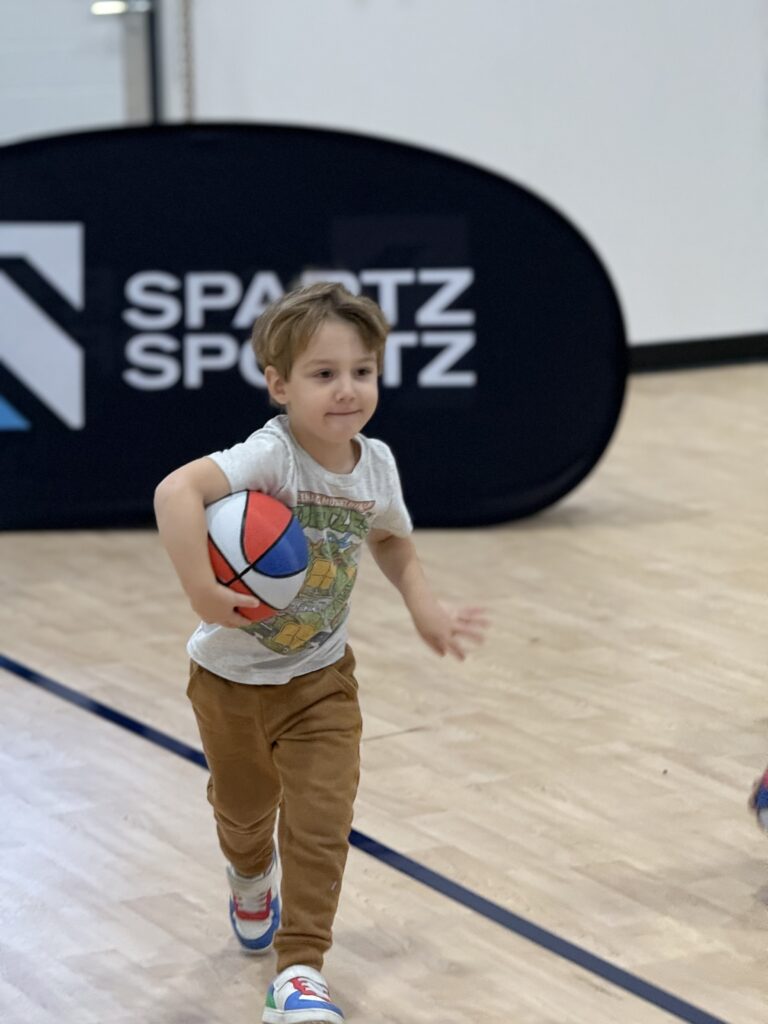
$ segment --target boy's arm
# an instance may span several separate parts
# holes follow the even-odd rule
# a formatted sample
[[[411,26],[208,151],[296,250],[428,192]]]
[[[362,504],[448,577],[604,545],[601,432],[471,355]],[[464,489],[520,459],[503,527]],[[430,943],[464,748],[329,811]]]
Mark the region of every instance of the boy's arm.
[[[482,641],[486,624],[483,612],[480,608],[467,608],[454,612],[448,610],[437,601],[426,578],[413,542],[410,538],[399,537],[386,531],[373,529],[369,534],[368,545],[379,568],[401,594],[410,613],[417,631],[428,646],[441,656],[449,653],[463,661],[466,655],[459,638],[466,637],[478,642]]]
[[[258,599],[235,593],[217,582],[208,555],[205,506],[230,493],[230,486],[222,470],[210,458],[202,458],[182,466],[164,478],[155,490],[154,506],[159,533],[193,609],[204,621],[234,628],[250,623],[235,610],[236,606],[256,607],[259,603]]]

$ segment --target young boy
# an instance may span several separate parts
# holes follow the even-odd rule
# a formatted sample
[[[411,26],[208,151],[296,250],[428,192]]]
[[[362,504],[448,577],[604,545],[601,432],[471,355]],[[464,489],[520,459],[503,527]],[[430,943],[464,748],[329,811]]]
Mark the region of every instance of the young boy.
[[[426,581],[410,537],[412,525],[403,500],[395,462],[388,447],[359,433],[375,411],[388,326],[378,306],[368,298],[353,296],[338,284],[322,283],[288,293],[258,319],[251,339],[273,403],[285,409],[242,443],[184,465],[161,481],[154,501],[160,534],[191,604],[202,621],[187,644],[192,661],[188,689],[209,767],[208,798],[212,805],[230,888],[230,918],[237,940],[248,952],[265,953],[275,944],[278,973],[268,991],[263,1019],[266,1024],[341,1024],[344,1014],[332,1001],[321,971],[338,903],[359,774],[360,715],[352,652],[345,640],[348,606],[364,539],[382,571],[402,594],[418,634],[436,653],[464,659],[463,638],[482,640],[484,622],[478,608],[451,614],[438,604]],[[205,505],[243,488],[267,492],[291,508],[306,532],[311,559],[302,592],[280,618],[251,622],[236,610],[260,603],[218,584],[208,559]],[[272,840],[278,820],[277,850]]]

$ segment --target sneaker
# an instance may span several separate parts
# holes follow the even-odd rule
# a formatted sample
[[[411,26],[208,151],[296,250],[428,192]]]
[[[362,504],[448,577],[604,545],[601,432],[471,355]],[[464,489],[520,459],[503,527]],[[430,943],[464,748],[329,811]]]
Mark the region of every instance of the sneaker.
[[[226,871],[231,891],[229,903],[229,914],[232,927],[238,940],[245,951],[259,955],[267,953],[272,948],[274,937],[280,922],[280,910],[277,856],[263,875],[249,878],[239,875],[231,865],[227,865]]]
[[[275,978],[268,991],[262,1019],[263,1024],[344,1024],[343,1011],[330,1000],[328,987],[321,973],[315,969],[305,965],[295,965],[287,968]]]
[[[749,806],[756,816],[758,823],[764,830],[768,831],[768,768],[761,777],[756,780],[749,800]]]

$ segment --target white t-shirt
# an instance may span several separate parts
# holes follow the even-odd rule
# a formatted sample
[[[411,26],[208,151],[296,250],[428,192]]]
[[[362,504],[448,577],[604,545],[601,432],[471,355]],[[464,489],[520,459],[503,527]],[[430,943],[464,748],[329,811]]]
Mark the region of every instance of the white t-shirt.
[[[403,498],[394,456],[384,442],[356,435],[361,457],[349,474],[333,474],[316,462],[293,438],[285,414],[272,419],[242,443],[210,455],[226,476],[233,492],[248,489],[267,493],[290,507],[303,528],[309,547],[309,564],[302,589],[285,611],[237,630],[201,622],[186,645],[190,657],[209,670],[232,681],[250,684],[279,684],[334,663],[344,654],[349,604],[364,540],[372,528],[385,530],[397,536],[407,536],[413,529]]]

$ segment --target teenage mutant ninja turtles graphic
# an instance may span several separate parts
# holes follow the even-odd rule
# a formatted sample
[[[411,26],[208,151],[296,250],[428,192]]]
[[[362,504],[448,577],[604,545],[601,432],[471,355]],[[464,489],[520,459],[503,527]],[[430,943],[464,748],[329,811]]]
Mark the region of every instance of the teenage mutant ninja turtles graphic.
[[[299,492],[297,504],[293,511],[307,538],[309,553],[307,573],[300,592],[286,610],[271,618],[241,627],[275,653],[290,654],[319,645],[342,624],[348,613],[350,596],[356,577],[362,544],[370,529],[374,501],[356,501],[308,492]]]

